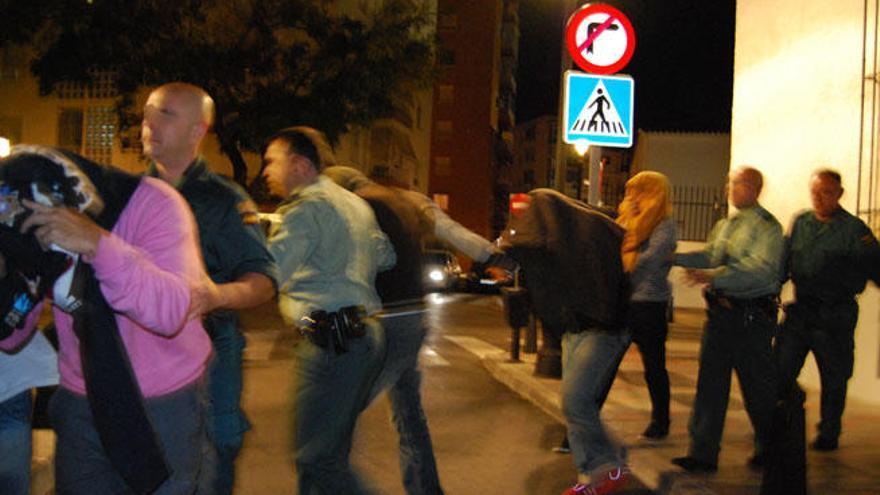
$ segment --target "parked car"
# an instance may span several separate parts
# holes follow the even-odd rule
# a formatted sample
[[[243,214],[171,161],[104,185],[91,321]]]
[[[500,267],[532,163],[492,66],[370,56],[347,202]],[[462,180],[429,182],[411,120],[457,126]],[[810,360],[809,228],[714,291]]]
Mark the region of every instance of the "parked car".
[[[447,250],[431,249],[424,252],[423,262],[424,276],[424,287],[427,292],[444,291],[454,290],[458,285],[460,277],[462,273],[462,269],[453,253]]]

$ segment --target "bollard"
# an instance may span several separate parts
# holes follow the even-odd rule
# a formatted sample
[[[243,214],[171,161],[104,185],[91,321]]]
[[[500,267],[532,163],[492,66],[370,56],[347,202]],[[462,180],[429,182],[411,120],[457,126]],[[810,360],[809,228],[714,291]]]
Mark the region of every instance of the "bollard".
[[[519,361],[520,345],[520,329],[529,324],[529,317],[530,315],[527,292],[523,287],[513,286],[515,287],[504,287],[501,289],[504,308],[508,323],[511,328],[511,360],[515,361]]]
[[[537,353],[537,328],[536,319],[534,313],[529,312],[528,323],[526,328],[525,343],[523,350],[526,353]]]

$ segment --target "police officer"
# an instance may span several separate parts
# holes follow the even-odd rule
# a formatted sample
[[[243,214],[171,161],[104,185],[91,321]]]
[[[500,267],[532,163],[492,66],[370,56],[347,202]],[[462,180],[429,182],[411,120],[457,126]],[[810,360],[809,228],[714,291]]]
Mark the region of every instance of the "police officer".
[[[275,293],[276,266],[266,247],[263,233],[259,225],[255,204],[240,187],[210,171],[207,162],[198,155],[199,145],[212,124],[214,112],[213,101],[203,89],[187,83],[173,82],[152,90],[145,104],[142,131],[144,152],[152,161],[146,174],[162,179],[175,186],[193,210],[198,226],[202,254],[211,282],[195,287],[190,317],[204,316],[204,325],[212,340],[214,355],[210,377],[211,418],[208,426],[216,457],[209,456],[202,491],[216,495],[231,494],[234,482],[234,462],[241,448],[244,433],[250,426],[240,407],[242,388],[242,355],[245,343],[235,310],[256,306],[271,299]]]
[[[812,351],[818,365],[821,381],[821,410],[817,436],[810,446],[815,450],[828,451],[837,449],[848,383],[853,371],[854,331],[858,317],[858,306],[855,296],[863,291],[869,278],[880,284],[878,272],[880,253],[877,240],[865,223],[842,208],[839,201],[843,193],[840,174],[830,169],[819,169],[811,177],[810,190],[813,209],[802,212],[795,218],[786,251],[786,274],[790,276],[795,288],[795,301],[785,307],[785,318],[776,346],[781,385],[785,387],[793,386],[808,353]]]
[[[781,226],[775,217],[757,203],[762,186],[762,175],[755,168],[743,167],[732,171],[729,180],[729,200],[739,211],[730,218],[719,221],[711,232],[705,248],[701,251],[676,255],[675,264],[687,268],[686,276],[692,283],[704,285],[708,306],[707,321],[702,338],[696,396],[689,425],[690,443],[688,456],[675,458],[672,462],[691,472],[711,472],[716,470],[728,400],[732,369],[736,370],[740,381],[746,408],[756,434],[756,454],[748,461],[751,466],[760,466],[776,396],[775,374],[772,370],[771,341],[776,325],[777,306],[784,242]]]
[[[320,172],[325,164],[332,164],[332,153],[322,134],[308,127],[293,127],[280,130],[268,140],[264,155],[266,183],[272,193],[285,198],[277,211],[282,216],[280,224],[270,237],[270,251],[278,262],[280,277],[279,309],[286,322],[298,328],[306,338],[297,344],[294,374],[294,456],[300,494],[371,493],[350,468],[349,455],[356,418],[368,402],[370,390],[381,370],[385,353],[385,334],[374,316],[382,307],[374,285],[377,271],[392,268],[396,260],[395,252],[388,238],[380,229],[371,208],[363,199],[339,186]]]

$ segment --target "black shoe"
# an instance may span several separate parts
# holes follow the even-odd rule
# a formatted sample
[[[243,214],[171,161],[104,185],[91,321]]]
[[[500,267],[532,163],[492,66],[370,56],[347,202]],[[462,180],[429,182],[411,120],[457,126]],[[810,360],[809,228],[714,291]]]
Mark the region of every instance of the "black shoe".
[[[811,449],[818,451],[835,451],[838,447],[838,438],[829,438],[818,436],[810,445]]]
[[[748,459],[747,464],[749,468],[757,470],[763,470],[765,462],[763,454],[754,454]]]
[[[717,471],[717,464],[703,461],[690,456],[681,457],[673,458],[671,462],[679,466],[685,470],[692,473],[711,473]]]
[[[669,427],[669,423],[660,423],[653,420],[642,434],[643,437],[651,439],[662,439],[668,436]]]

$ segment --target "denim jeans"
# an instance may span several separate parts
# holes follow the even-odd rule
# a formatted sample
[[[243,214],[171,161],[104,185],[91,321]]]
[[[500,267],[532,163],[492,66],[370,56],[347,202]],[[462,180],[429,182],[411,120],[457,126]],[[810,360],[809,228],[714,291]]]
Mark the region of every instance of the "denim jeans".
[[[200,485],[200,492],[209,495],[230,495],[233,490],[235,474],[235,461],[242,447],[244,432],[251,428],[240,406],[243,384],[242,368],[245,339],[237,327],[237,319],[227,317],[221,318],[208,317],[205,321],[207,329],[212,341],[214,357],[210,367],[208,386],[210,399],[209,403],[207,428],[213,451],[205,461],[204,472]]]
[[[562,409],[567,421],[569,443],[576,468],[580,474],[589,475],[602,468],[616,466],[626,463],[618,447],[614,444],[600,419],[600,411],[617,371],[623,355],[630,343],[629,332],[611,333],[591,329],[578,333],[564,333],[562,340],[563,361],[562,388]]]
[[[366,336],[349,340],[349,351],[342,354],[336,354],[332,347],[324,349],[303,338],[295,347],[294,379],[293,452],[297,470],[299,495],[369,494],[373,493],[357,476],[348,464],[355,424],[359,414],[367,405],[371,389],[381,370],[385,352],[385,336],[381,326],[375,319],[366,319]]]
[[[29,490],[32,450],[31,418],[32,402],[31,392],[29,389],[0,402],[0,494],[7,495],[27,495]]]
[[[442,495],[430,434],[420,395],[421,373],[418,368],[418,355],[427,332],[423,312],[384,316],[380,321],[387,337],[387,351],[382,371],[371,392],[370,400],[387,388],[391,406],[392,421],[399,434],[399,459],[404,488],[409,495]]]
[[[103,494],[126,495],[132,493],[105,454],[93,422],[87,398],[60,387],[51,400],[49,410],[50,420],[57,436],[55,455],[55,478],[57,495],[82,495]],[[203,379],[167,395],[149,398],[143,401],[165,456],[171,475],[152,495],[191,495],[196,492],[202,460],[210,448],[205,430],[206,388]]]

